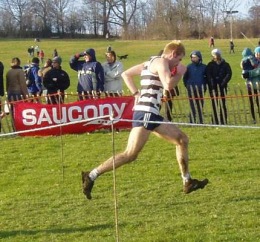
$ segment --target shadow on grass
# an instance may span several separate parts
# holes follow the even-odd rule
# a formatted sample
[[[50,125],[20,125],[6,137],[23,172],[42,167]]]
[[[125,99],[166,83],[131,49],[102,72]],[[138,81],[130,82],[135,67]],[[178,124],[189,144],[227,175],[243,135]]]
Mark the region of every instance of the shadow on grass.
[[[58,229],[60,228],[52,229],[32,230],[16,230],[4,231],[0,231],[0,238],[7,238],[24,235],[28,236],[33,235],[35,235],[39,233],[56,234],[59,234],[68,233],[66,234],[78,232],[95,231],[107,229],[114,229],[114,225],[112,224],[104,224],[102,225],[95,225],[86,227],[78,228],[66,228]]]

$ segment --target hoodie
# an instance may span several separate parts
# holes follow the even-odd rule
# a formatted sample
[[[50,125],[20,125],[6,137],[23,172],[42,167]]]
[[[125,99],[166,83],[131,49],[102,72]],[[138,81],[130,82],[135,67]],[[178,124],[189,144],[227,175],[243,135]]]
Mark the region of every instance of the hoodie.
[[[247,82],[251,82],[253,84],[253,88],[256,89],[257,89],[260,81],[260,67],[258,67],[259,64],[254,54],[250,48],[245,48],[242,52],[242,56],[241,67],[243,70],[243,72],[247,71],[249,72],[249,76],[246,80]]]
[[[78,79],[77,92],[80,93],[85,92],[100,91],[104,91],[104,71],[102,66],[101,63],[96,60],[95,51],[94,49],[87,49],[87,50],[79,55],[74,55],[70,60],[70,67],[74,70],[78,72]],[[82,56],[86,55],[87,54],[91,57],[90,61],[87,61],[79,60],[79,57]]]
[[[197,62],[192,61],[187,67],[187,71],[185,73],[183,77],[183,81],[186,88],[191,87],[192,89],[197,88],[202,91],[205,87],[206,83],[206,65],[202,63],[202,56],[200,51],[193,51],[192,53],[191,51],[190,57],[192,57],[192,55],[196,55],[199,59],[199,61]]]

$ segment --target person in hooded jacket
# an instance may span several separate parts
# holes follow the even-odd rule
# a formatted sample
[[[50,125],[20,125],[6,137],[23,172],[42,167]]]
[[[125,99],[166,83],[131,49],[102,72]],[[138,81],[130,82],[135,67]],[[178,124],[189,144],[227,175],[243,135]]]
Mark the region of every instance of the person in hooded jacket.
[[[74,70],[78,72],[78,82],[77,89],[79,100],[82,100],[92,98],[93,96],[98,97],[104,90],[104,71],[102,66],[101,63],[96,60],[95,50],[90,48],[91,49],[88,49],[84,52],[77,54],[74,55],[70,60],[70,67]],[[85,59],[83,60],[79,60],[81,56]]]
[[[259,89],[258,91],[259,85],[259,81],[260,77],[254,76],[249,77],[249,71],[253,70],[257,68],[258,62],[254,54],[250,48],[245,48],[242,52],[242,59],[240,65],[242,69],[242,76],[246,81],[247,88],[249,101],[250,105],[250,110],[254,125],[256,123],[256,119],[254,105],[254,95],[255,97],[255,101],[259,111],[259,103],[258,96]],[[248,72],[248,77],[247,75]]]
[[[206,72],[207,80],[207,84],[209,89],[209,93],[211,98],[213,112],[213,116],[212,118],[213,124],[227,124],[227,113],[226,100],[227,88],[228,84],[231,79],[232,75],[232,71],[229,63],[225,61],[222,57],[220,49],[213,49],[211,53],[212,59],[207,65]],[[219,113],[217,112],[219,107]]]
[[[42,82],[41,78],[38,74],[39,69],[40,69],[39,65],[40,61],[38,57],[33,57],[32,60],[31,64],[29,67],[28,74],[28,78],[29,82],[27,82],[28,91],[30,95],[34,98],[36,102],[38,102],[40,101],[38,97],[39,96],[41,96],[42,92]]]
[[[191,63],[187,65],[187,70],[185,73],[183,77],[183,81],[188,93],[190,107],[191,111],[189,116],[190,122],[191,123],[197,123],[197,121],[201,124],[204,122],[203,119],[204,93],[206,90],[206,65],[202,63],[202,56],[200,51],[195,50],[190,53]]]

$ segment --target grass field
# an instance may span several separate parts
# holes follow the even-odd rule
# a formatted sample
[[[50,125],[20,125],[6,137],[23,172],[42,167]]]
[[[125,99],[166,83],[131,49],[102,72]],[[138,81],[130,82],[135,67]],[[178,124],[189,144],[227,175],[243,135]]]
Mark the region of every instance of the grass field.
[[[77,77],[77,73],[69,68],[69,60],[71,56],[88,48],[95,48],[97,58],[102,64],[105,60],[105,56],[104,54],[108,45],[111,45],[118,55],[129,54],[128,59],[122,61],[124,65],[125,69],[131,66],[147,60],[149,56],[157,54],[169,41],[122,41],[116,40],[112,41],[90,40],[41,40],[41,42],[36,43],[32,40],[8,40],[0,39],[0,60],[5,64],[5,72],[9,69],[11,60],[14,57],[20,57],[23,66],[31,59],[28,56],[27,50],[29,46],[38,44],[40,48],[44,50],[46,58],[51,58],[54,48],[57,48],[59,54],[63,60],[62,67],[69,73],[71,80],[71,85],[68,91],[71,92],[76,92]],[[251,47],[253,50],[252,42],[257,44],[258,39],[254,39],[250,40],[252,43],[248,41],[243,39],[234,40],[236,54],[229,54],[229,40],[216,40],[215,47],[221,49],[224,59],[230,63],[233,73],[233,77],[230,83],[244,83],[244,81],[241,77],[241,73],[240,62],[242,57],[241,52],[246,47]],[[211,59],[210,50],[207,38],[202,40],[182,40],[186,48],[186,56],[182,62],[187,65],[190,61],[189,55],[192,50],[200,50],[203,56],[203,61],[206,65]]]
[[[187,195],[182,193],[182,184],[175,156],[175,148],[152,135],[143,151],[135,162],[116,170],[116,189],[118,220],[118,234],[116,233],[115,212],[115,203],[113,187],[113,173],[105,174],[96,181],[91,202],[85,199],[81,190],[81,171],[92,168],[113,154],[112,134],[107,132],[97,132],[92,134],[70,135],[59,137],[14,137],[0,138],[2,149],[0,156],[0,241],[18,242],[23,241],[87,242],[134,241],[138,242],[157,241],[163,242],[182,241],[192,242],[249,241],[259,241],[260,236],[259,227],[260,196],[259,191],[259,129],[196,127],[181,127],[190,137],[190,169],[193,177],[201,179],[207,177],[210,182],[206,188]],[[106,48],[110,41],[42,40],[38,45],[46,51],[46,57],[51,54],[53,49],[57,48],[63,59],[63,65],[74,81],[70,89],[75,93],[76,83],[76,74],[69,69],[68,60],[73,53],[93,46],[97,51],[98,59],[103,62]],[[113,41],[111,46],[120,54],[129,54],[129,59],[123,61],[126,68],[147,59],[147,56],[158,52],[167,41]],[[27,59],[27,47],[33,44],[33,41],[0,41],[0,56],[7,69],[11,58],[18,55],[25,63]],[[228,55],[228,40],[216,40],[217,47],[223,50],[224,56],[231,65],[234,73],[233,82],[241,82],[239,63],[241,58],[241,50],[250,44],[245,40],[235,40],[237,54]],[[188,53],[194,49],[200,49],[204,55],[205,64],[210,60],[209,50],[207,40],[193,41],[184,40]],[[114,135],[115,152],[124,150],[129,131],[122,131]],[[183,63],[190,62],[188,56]]]

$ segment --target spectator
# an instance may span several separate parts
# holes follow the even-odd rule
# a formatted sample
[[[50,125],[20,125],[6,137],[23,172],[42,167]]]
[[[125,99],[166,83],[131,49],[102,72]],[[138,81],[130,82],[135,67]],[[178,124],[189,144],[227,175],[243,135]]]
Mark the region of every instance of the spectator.
[[[28,56],[31,57],[33,57],[34,53],[34,48],[35,47],[32,46],[28,47],[27,52],[28,52]]]
[[[35,53],[36,51],[36,56],[39,57],[40,49],[38,45],[37,44],[34,48]]]
[[[104,70],[104,78],[105,76],[104,83],[104,89],[105,93],[111,96],[118,96],[122,95],[122,79],[121,75],[123,71],[123,64],[120,62],[116,60],[116,55],[115,51],[111,50],[105,54],[106,56],[107,61],[102,65]]]
[[[43,84],[42,87],[42,94],[43,96],[47,96],[47,90],[43,83],[43,81],[43,79],[47,71],[48,72],[52,67],[52,61],[51,59],[47,59],[45,63],[44,62],[44,66],[40,69],[39,68],[38,75],[40,77],[41,77],[42,84]]]
[[[209,40],[209,46],[210,48],[214,48],[215,46],[215,41],[213,36],[211,36]]]
[[[184,84],[187,89],[189,100],[189,101],[191,112],[189,116],[190,123],[195,123],[198,121],[201,125],[204,121],[203,120],[204,94],[205,89],[206,91],[206,65],[202,63],[202,56],[200,51],[191,51],[190,57],[191,59],[191,63],[187,66],[187,70],[184,75],[183,80]]]
[[[96,60],[95,51],[94,49],[87,49],[86,51],[79,54],[76,54],[71,58],[70,63],[70,67],[74,70],[78,72],[78,82],[77,89],[79,100],[87,99],[93,97],[93,94],[99,96],[101,91],[102,93],[104,90],[104,71],[102,65]],[[79,60],[80,56],[84,58],[84,60]]]
[[[4,71],[4,66],[2,62],[0,60],[0,96],[2,96],[3,98],[4,94],[4,86],[3,81],[4,83],[3,79]],[[1,105],[0,107],[1,109]]]
[[[42,94],[42,82],[41,78],[38,74],[39,69],[39,63],[40,61],[38,57],[33,57],[32,60],[32,62],[29,68],[28,75],[28,80],[27,85],[29,93],[36,101],[37,102],[39,102],[39,100],[40,99],[36,98]]]
[[[234,51],[235,46],[233,41],[231,38],[230,43],[230,48],[229,52],[231,55],[231,51],[233,53],[235,53],[235,49]]]
[[[213,49],[211,53],[213,59],[208,64],[206,70],[207,82],[211,99],[212,104],[213,114],[212,120],[214,124],[227,124],[227,114],[226,101],[227,87],[230,80],[232,76],[232,71],[229,63],[224,60],[221,55],[221,51],[218,49]],[[217,111],[219,107],[219,116]],[[220,101],[219,99],[220,96]]]
[[[259,115],[260,116],[259,94],[260,92],[260,47],[256,47],[254,51],[255,53],[255,57],[252,52],[250,48],[245,48],[242,53],[243,58],[241,62],[242,73],[242,77],[246,80],[249,98],[251,115],[253,120],[253,123],[256,123],[256,120],[254,106],[254,96],[257,107]]]
[[[21,67],[21,63],[19,58],[16,57],[12,59],[11,64],[11,68],[6,74],[6,90],[8,98],[8,100],[11,104],[11,113],[13,113],[13,102],[21,100],[28,98],[28,92],[26,84],[24,72]]]
[[[1,131],[1,120],[4,116],[5,115],[3,111],[2,113],[1,97],[5,96],[4,95],[4,85],[3,81],[4,67],[3,63],[0,60],[0,133]]]
[[[46,73],[43,78],[43,83],[47,90],[48,98],[48,104],[53,104],[64,103],[65,90],[70,86],[70,79],[67,73],[63,70],[62,69],[61,65],[62,59],[59,57],[54,57],[52,61],[52,68],[48,71]]]

